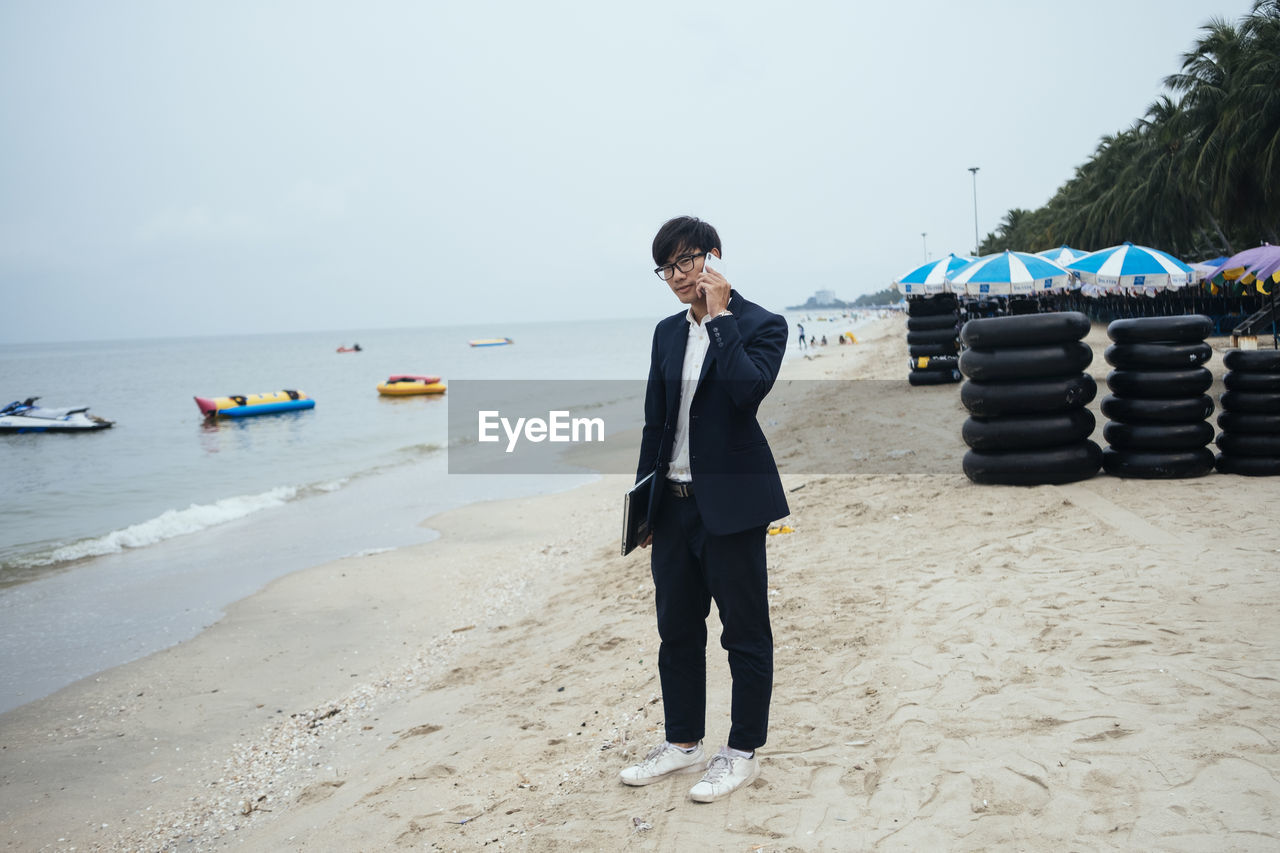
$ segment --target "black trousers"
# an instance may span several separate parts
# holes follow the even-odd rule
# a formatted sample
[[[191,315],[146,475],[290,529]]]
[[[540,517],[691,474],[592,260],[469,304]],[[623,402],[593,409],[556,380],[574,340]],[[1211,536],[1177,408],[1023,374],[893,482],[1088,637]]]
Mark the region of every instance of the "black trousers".
[[[716,602],[723,629],[721,645],[727,651],[732,679],[731,727],[727,745],[747,752],[766,743],[773,674],[773,642],[768,612],[765,525],[722,537],[706,532],[694,498],[666,494],[659,502],[651,552],[651,569],[655,586],[657,621],[661,641],[658,660],[664,704],[667,741],[678,743],[699,741],[705,736],[707,619],[712,599]]]

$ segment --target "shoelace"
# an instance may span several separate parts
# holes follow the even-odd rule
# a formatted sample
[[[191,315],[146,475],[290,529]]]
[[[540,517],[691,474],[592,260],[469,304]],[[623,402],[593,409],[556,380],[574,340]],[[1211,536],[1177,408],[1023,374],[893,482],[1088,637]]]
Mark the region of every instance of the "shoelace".
[[[651,764],[656,762],[669,749],[676,749],[664,743],[657,746],[650,751],[646,756],[642,764]]]
[[[721,781],[721,779],[731,771],[731,760],[729,756],[722,754],[718,754],[713,757],[702,780],[710,784],[715,784]]]

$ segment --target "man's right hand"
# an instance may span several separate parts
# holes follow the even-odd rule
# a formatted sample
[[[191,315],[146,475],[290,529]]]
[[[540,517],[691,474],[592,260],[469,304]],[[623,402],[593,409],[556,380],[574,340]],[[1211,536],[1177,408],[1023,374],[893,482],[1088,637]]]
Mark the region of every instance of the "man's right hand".
[[[647,548],[651,545],[652,541],[652,533],[649,533],[643,541],[639,543],[639,547],[643,549]]]

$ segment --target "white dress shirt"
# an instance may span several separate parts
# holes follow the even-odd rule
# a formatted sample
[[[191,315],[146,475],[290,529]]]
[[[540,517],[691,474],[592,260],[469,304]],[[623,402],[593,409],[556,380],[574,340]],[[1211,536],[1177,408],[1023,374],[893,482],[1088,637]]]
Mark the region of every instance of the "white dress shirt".
[[[689,328],[681,376],[681,391],[675,431],[666,479],[687,484],[693,480],[690,467],[689,434],[690,406],[695,393],[709,347],[709,337],[704,323],[713,318],[705,316],[701,322],[696,321],[690,308],[686,316]],[[727,309],[716,316],[716,318],[730,314]]]

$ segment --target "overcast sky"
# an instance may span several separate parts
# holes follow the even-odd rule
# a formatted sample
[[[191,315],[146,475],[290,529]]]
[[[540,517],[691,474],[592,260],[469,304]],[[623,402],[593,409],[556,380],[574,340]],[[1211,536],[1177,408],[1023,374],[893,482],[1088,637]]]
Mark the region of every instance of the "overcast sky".
[[[1109,134],[1140,118],[1212,15],[1236,21],[1250,9],[1248,0],[1158,0],[835,2],[226,2],[63,2],[0,0],[0,342],[67,340],[540,320],[662,316],[680,307],[653,273],[649,247],[654,230],[673,214],[699,214],[720,229],[729,280],[747,297],[777,310],[827,288],[846,298],[880,289],[925,257],[945,254],[974,248],[973,166],[977,166],[977,224],[984,237],[1011,207],[1037,208]]]

